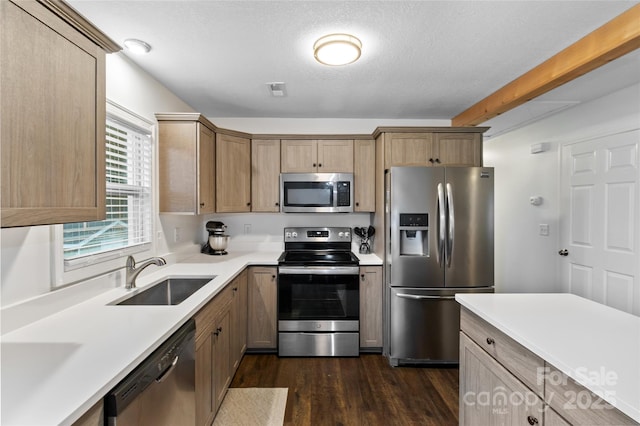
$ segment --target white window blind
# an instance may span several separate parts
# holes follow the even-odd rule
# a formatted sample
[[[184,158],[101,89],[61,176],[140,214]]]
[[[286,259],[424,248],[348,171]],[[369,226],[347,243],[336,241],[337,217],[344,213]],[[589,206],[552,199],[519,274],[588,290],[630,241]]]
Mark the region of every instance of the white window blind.
[[[152,149],[150,132],[116,117],[108,115],[106,126],[106,220],[90,222],[65,224],[63,228],[63,249],[65,261],[149,243],[151,239],[152,191]]]

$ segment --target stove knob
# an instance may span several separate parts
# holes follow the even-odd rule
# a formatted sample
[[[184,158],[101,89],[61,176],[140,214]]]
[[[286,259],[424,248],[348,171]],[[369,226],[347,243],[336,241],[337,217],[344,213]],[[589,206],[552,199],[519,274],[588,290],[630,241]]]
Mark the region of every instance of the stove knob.
[[[285,234],[285,238],[291,238],[291,232],[286,232]]]
[[[345,238],[350,238],[350,232],[345,232]]]
[[[297,238],[298,235],[297,232],[292,232],[292,234],[291,234],[293,238]]]
[[[345,234],[344,232],[339,232],[338,236],[340,237],[338,238],[343,238]]]

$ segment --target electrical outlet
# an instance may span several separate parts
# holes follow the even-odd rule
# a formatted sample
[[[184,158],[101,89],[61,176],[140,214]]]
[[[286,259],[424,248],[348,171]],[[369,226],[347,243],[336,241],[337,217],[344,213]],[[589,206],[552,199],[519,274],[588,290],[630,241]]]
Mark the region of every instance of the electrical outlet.
[[[539,235],[544,236],[549,236],[549,225],[547,224],[539,224]]]
[[[244,224],[244,234],[250,234],[251,232],[251,224]]]
[[[181,230],[179,227],[175,227],[174,230],[174,242],[179,242],[181,239]]]

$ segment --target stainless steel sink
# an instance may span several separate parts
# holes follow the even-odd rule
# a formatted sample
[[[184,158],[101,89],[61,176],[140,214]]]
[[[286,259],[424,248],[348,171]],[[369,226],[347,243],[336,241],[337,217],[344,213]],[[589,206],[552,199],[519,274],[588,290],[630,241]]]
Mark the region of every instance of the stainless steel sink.
[[[216,276],[208,276],[206,277],[175,277],[166,279],[124,299],[113,303],[116,305],[177,305],[185,300],[199,289],[211,281]]]

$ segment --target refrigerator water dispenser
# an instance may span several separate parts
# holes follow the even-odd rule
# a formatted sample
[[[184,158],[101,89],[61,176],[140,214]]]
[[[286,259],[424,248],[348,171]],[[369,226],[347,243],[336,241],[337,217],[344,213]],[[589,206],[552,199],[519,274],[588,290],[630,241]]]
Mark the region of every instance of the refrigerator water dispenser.
[[[400,239],[399,246],[400,256],[429,256],[429,241],[428,236],[429,232],[428,223],[428,214],[411,214],[401,213],[399,223]]]

